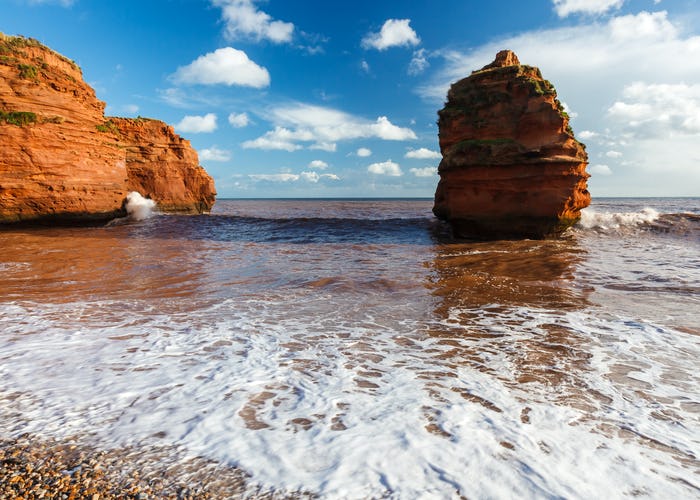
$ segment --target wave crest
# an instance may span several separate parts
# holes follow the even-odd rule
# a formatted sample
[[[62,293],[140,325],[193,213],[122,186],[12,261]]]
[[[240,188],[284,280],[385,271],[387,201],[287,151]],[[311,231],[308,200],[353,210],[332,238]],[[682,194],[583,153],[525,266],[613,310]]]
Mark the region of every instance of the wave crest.
[[[660,213],[652,208],[647,207],[638,212],[598,212],[591,208],[587,208],[581,211],[581,218],[578,225],[584,229],[592,229],[604,232],[638,228],[652,223],[659,219]]]

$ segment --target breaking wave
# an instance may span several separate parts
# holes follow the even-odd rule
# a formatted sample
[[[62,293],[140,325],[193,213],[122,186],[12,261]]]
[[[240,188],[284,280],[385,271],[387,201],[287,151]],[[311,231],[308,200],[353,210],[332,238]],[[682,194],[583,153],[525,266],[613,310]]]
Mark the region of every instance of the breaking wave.
[[[590,208],[582,210],[580,220],[575,229],[603,234],[619,235],[624,234],[634,234],[642,232],[657,234],[664,234],[675,237],[688,238],[697,238],[700,234],[700,214],[685,212],[664,213],[653,208],[646,207],[638,211],[620,212],[605,212]]]
[[[579,225],[585,229],[596,229],[604,232],[610,230],[619,230],[625,228],[636,228],[656,221],[660,215],[658,211],[647,207],[638,212],[622,212],[614,213],[600,212],[589,208],[582,210]]]
[[[130,220],[141,221],[151,216],[156,206],[156,202],[151,199],[143,197],[140,193],[135,191],[128,193],[126,199],[126,206],[127,216]]]

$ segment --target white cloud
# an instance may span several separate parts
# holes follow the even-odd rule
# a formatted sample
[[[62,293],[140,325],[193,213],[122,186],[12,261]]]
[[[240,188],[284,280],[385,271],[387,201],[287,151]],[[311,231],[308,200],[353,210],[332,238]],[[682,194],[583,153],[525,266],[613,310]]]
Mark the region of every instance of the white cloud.
[[[369,64],[366,60],[362,60],[360,64],[360,66],[363,72],[368,73],[370,73],[371,70]]]
[[[226,38],[230,40],[243,39],[268,40],[274,43],[282,43],[291,42],[294,30],[294,24],[273,19],[270,15],[257,9],[255,5],[255,0],[212,0],[213,5],[221,7],[223,20],[226,22],[225,33]]]
[[[370,164],[367,169],[369,173],[380,175],[395,176],[402,176],[403,174],[399,165],[389,159],[388,161]]]
[[[303,148],[294,141],[312,140],[313,136],[300,136],[288,129],[281,127],[276,127],[275,129],[256,139],[246,141],[241,145],[247,149],[280,150],[284,150],[292,152]]]
[[[309,163],[308,167],[314,169],[323,170],[327,169],[329,165],[325,162],[321,160],[314,160]]]
[[[570,118],[576,118],[578,115],[578,113],[573,111],[568,105],[565,101],[560,101],[563,108],[566,113],[568,114]]]
[[[228,117],[228,121],[230,125],[236,128],[241,128],[246,127],[249,123],[249,116],[245,113],[230,113]]]
[[[608,110],[608,116],[618,123],[618,127],[627,130],[636,136],[657,137],[664,137],[680,134],[700,134],[700,84],[689,85],[684,83],[676,84],[650,84],[642,82],[636,82],[625,87],[622,94],[623,101],[616,101]]]
[[[309,182],[313,183],[317,183],[323,179],[332,180],[338,181],[341,178],[334,174],[319,174],[313,171],[303,171],[300,175],[300,179]]]
[[[559,17],[566,17],[571,14],[579,13],[588,14],[602,14],[612,9],[617,9],[622,6],[625,0],[553,0],[554,7]]]
[[[289,172],[273,174],[249,174],[248,177],[252,180],[256,181],[279,182],[289,183],[294,182],[303,181],[315,184],[323,180],[328,180],[335,181],[340,180],[340,177],[334,174],[319,174],[313,171],[303,171],[299,174],[294,174]]]
[[[408,72],[411,75],[417,75],[423,73],[430,65],[426,57],[426,53],[425,49],[421,48],[421,49],[414,51],[411,61],[409,65]]]
[[[337,146],[335,143],[327,142],[318,142],[309,146],[309,149],[314,150],[320,150],[328,152],[334,152],[337,150]]]
[[[178,132],[193,133],[207,133],[212,132],[217,129],[217,117],[214,113],[210,113],[204,116],[193,116],[187,115],[178,123],[174,127]]]
[[[439,159],[443,156],[438,152],[424,148],[420,148],[416,150],[410,150],[405,154],[405,158],[418,159]]]
[[[129,104],[122,106],[122,110],[123,109],[125,113],[132,115],[136,114],[139,110],[139,106],[134,104]]]
[[[579,139],[585,140],[589,140],[598,137],[600,134],[596,132],[587,130],[582,130],[578,135]]]
[[[365,36],[361,43],[363,48],[368,49],[373,48],[382,51],[391,47],[406,46],[414,46],[420,44],[420,39],[415,32],[410,26],[410,19],[388,19],[383,25],[379,33],[370,33]]]
[[[278,174],[249,174],[248,177],[255,181],[285,182],[292,182],[300,180],[300,176],[296,174],[286,173],[280,173]]]
[[[700,79],[700,35],[698,27],[670,17],[666,11],[648,12],[613,17],[604,22],[584,18],[581,24],[553,29],[527,32],[505,38],[495,39],[466,53],[442,51],[445,67],[436,73],[432,84],[417,89],[423,97],[438,105],[443,102],[450,84],[491,62],[497,52],[505,47],[515,51],[523,63],[540,67],[544,76],[555,85],[559,97],[579,113],[571,123],[580,140],[589,141],[588,150],[590,158],[603,157],[610,149],[624,151],[623,159],[606,158],[609,168],[616,174],[601,181],[591,178],[588,189],[595,195],[653,195],[655,191],[667,195],[692,195],[698,191],[688,188],[690,182],[700,187],[700,170],[693,161],[698,141],[694,116],[689,112],[697,105],[696,88]],[[669,101],[675,92],[685,105]],[[633,117],[634,124],[623,121]],[[659,116],[653,117],[652,108]]]
[[[215,146],[213,146],[210,148],[203,149],[199,151],[199,156],[202,161],[208,161],[223,162],[231,160],[231,152],[229,151],[220,149]]]
[[[308,148],[329,151],[336,151],[336,142],[362,138],[375,138],[400,141],[417,138],[411,129],[397,126],[391,123],[387,117],[381,115],[374,122],[335,109],[300,103],[273,109],[267,115],[276,127],[257,139],[244,142],[242,147],[262,149],[277,149],[291,151],[301,149],[303,143],[309,143]]]
[[[623,156],[623,155],[621,152],[612,150],[611,151],[607,151],[605,154],[606,157],[613,158],[619,158]]]
[[[424,167],[422,168],[411,168],[410,171],[412,173],[417,177],[432,177],[437,175],[437,167]]]
[[[372,155],[372,151],[370,149],[363,147],[361,147],[357,149],[356,154],[358,157],[368,157]]]
[[[173,77],[176,82],[186,84],[216,85],[217,84],[245,86],[256,88],[262,88],[270,85],[270,77],[268,71],[248,58],[246,52],[229,47],[225,47],[199,57],[187,66],[179,67]]]
[[[320,180],[320,176],[317,172],[311,171],[305,171],[301,172],[300,177],[307,182],[316,183]]]
[[[604,164],[596,164],[588,166],[588,172],[593,175],[597,175],[608,176],[612,175],[612,172],[609,166]]]

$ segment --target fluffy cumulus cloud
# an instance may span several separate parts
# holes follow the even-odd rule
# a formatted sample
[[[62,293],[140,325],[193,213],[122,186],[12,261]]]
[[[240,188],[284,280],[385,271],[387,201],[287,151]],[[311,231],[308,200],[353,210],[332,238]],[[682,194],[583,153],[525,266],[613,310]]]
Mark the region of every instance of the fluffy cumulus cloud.
[[[177,131],[185,133],[207,133],[215,131],[217,128],[217,116],[213,113],[209,113],[204,116],[193,116],[187,115],[178,123],[174,127]]]
[[[320,175],[316,172],[312,171],[304,171],[300,173],[300,178],[308,182],[314,183],[318,183],[320,179]]]
[[[605,168],[589,180],[590,190],[599,196],[623,194],[698,195],[689,185],[700,185],[700,171],[693,159],[699,140],[698,115],[700,71],[700,33],[693,25],[671,18],[666,11],[651,12],[643,11],[632,14],[613,16],[604,21],[585,18],[577,25],[527,32],[514,36],[493,40],[468,52],[441,51],[445,65],[435,76],[431,84],[419,88],[419,94],[438,105],[443,102],[450,84],[491,62],[498,51],[506,47],[515,51],[522,62],[540,67],[544,76],[556,85],[559,98],[567,102],[578,114],[570,122],[578,138],[586,142],[590,158],[603,158],[613,175],[604,176]],[[604,156],[610,150],[622,153],[618,158]]]
[[[358,157],[368,157],[372,155],[372,151],[368,148],[364,147],[361,147],[357,149],[356,154]]]
[[[228,121],[230,125],[236,128],[241,128],[246,127],[249,123],[249,116],[245,113],[230,113],[228,117]]]
[[[422,168],[411,168],[410,171],[414,176],[419,177],[432,177],[437,175],[437,167],[424,167]]]
[[[388,19],[383,25],[381,29],[378,33],[370,33],[365,36],[361,43],[363,48],[368,49],[376,49],[382,51],[392,47],[411,46],[415,46],[420,43],[420,39],[416,33],[410,26],[410,19]]]
[[[554,8],[559,17],[566,17],[572,14],[582,13],[585,14],[602,14],[610,10],[619,8],[624,2],[624,0],[553,0]]]
[[[245,52],[231,47],[225,47],[201,56],[188,65],[178,68],[173,78],[177,83],[190,84],[216,85],[221,84],[230,86],[234,85],[261,88],[269,86],[270,82],[269,71],[250,60]]]
[[[325,162],[321,160],[314,160],[309,163],[308,167],[312,169],[323,170],[327,169],[329,165]]]
[[[625,87],[622,93],[622,100],[615,102],[608,110],[608,116],[616,123],[619,128],[624,129],[636,136],[648,136],[665,137],[682,134],[700,135],[700,84],[649,84],[641,82],[636,82]]]
[[[231,160],[231,152],[229,151],[220,149],[215,146],[213,146],[210,148],[203,149],[199,151],[199,156],[202,161],[225,162]]]
[[[416,159],[439,159],[443,156],[440,153],[426,148],[418,148],[420,149],[410,150],[405,154],[405,158]]]
[[[399,141],[416,139],[416,135],[410,128],[398,127],[383,115],[372,121],[343,112],[335,109],[299,103],[270,110],[268,117],[276,127],[260,137],[243,143],[243,148],[274,149],[290,151],[299,150],[306,146],[310,149],[318,149],[326,151],[336,151],[336,142],[362,138],[374,138]]]
[[[605,164],[596,164],[588,166],[588,172],[594,175],[598,175],[607,176],[612,175],[612,172],[609,166]]]
[[[225,35],[228,40],[249,39],[257,41],[266,40],[275,43],[285,43],[293,41],[294,24],[273,19],[270,15],[258,9],[254,0],[212,0],[213,5],[222,8],[222,17],[225,24]]]
[[[395,176],[402,176],[403,174],[400,165],[390,160],[383,162],[374,163],[368,166],[367,171],[370,173],[378,175]]]

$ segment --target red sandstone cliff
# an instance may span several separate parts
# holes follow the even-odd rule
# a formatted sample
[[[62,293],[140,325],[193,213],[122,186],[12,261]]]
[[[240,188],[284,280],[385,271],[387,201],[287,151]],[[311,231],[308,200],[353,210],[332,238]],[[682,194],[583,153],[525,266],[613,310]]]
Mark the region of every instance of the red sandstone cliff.
[[[568,119],[550,82],[544,80],[538,68],[520,64],[516,55],[510,51],[501,51],[495,61],[452,85],[445,106],[439,113],[439,141],[443,158],[438,169],[440,179],[436,192],[433,212],[440,218],[449,221],[457,236],[485,238],[502,237],[529,237],[538,238],[559,234],[580,219],[580,210],[590,204],[590,195],[587,189],[587,157],[584,146],[574,138]]]
[[[0,35],[0,223],[37,220],[52,221],[69,221],[100,220],[124,215],[123,204],[128,191],[136,191],[155,200],[160,210],[199,213],[208,211],[214,203],[215,193],[213,180],[199,164],[197,154],[187,141],[176,135],[171,127],[160,121],[143,119],[104,118],[104,103],[97,99],[93,89],[83,81],[80,69],[70,60],[32,40]]]

